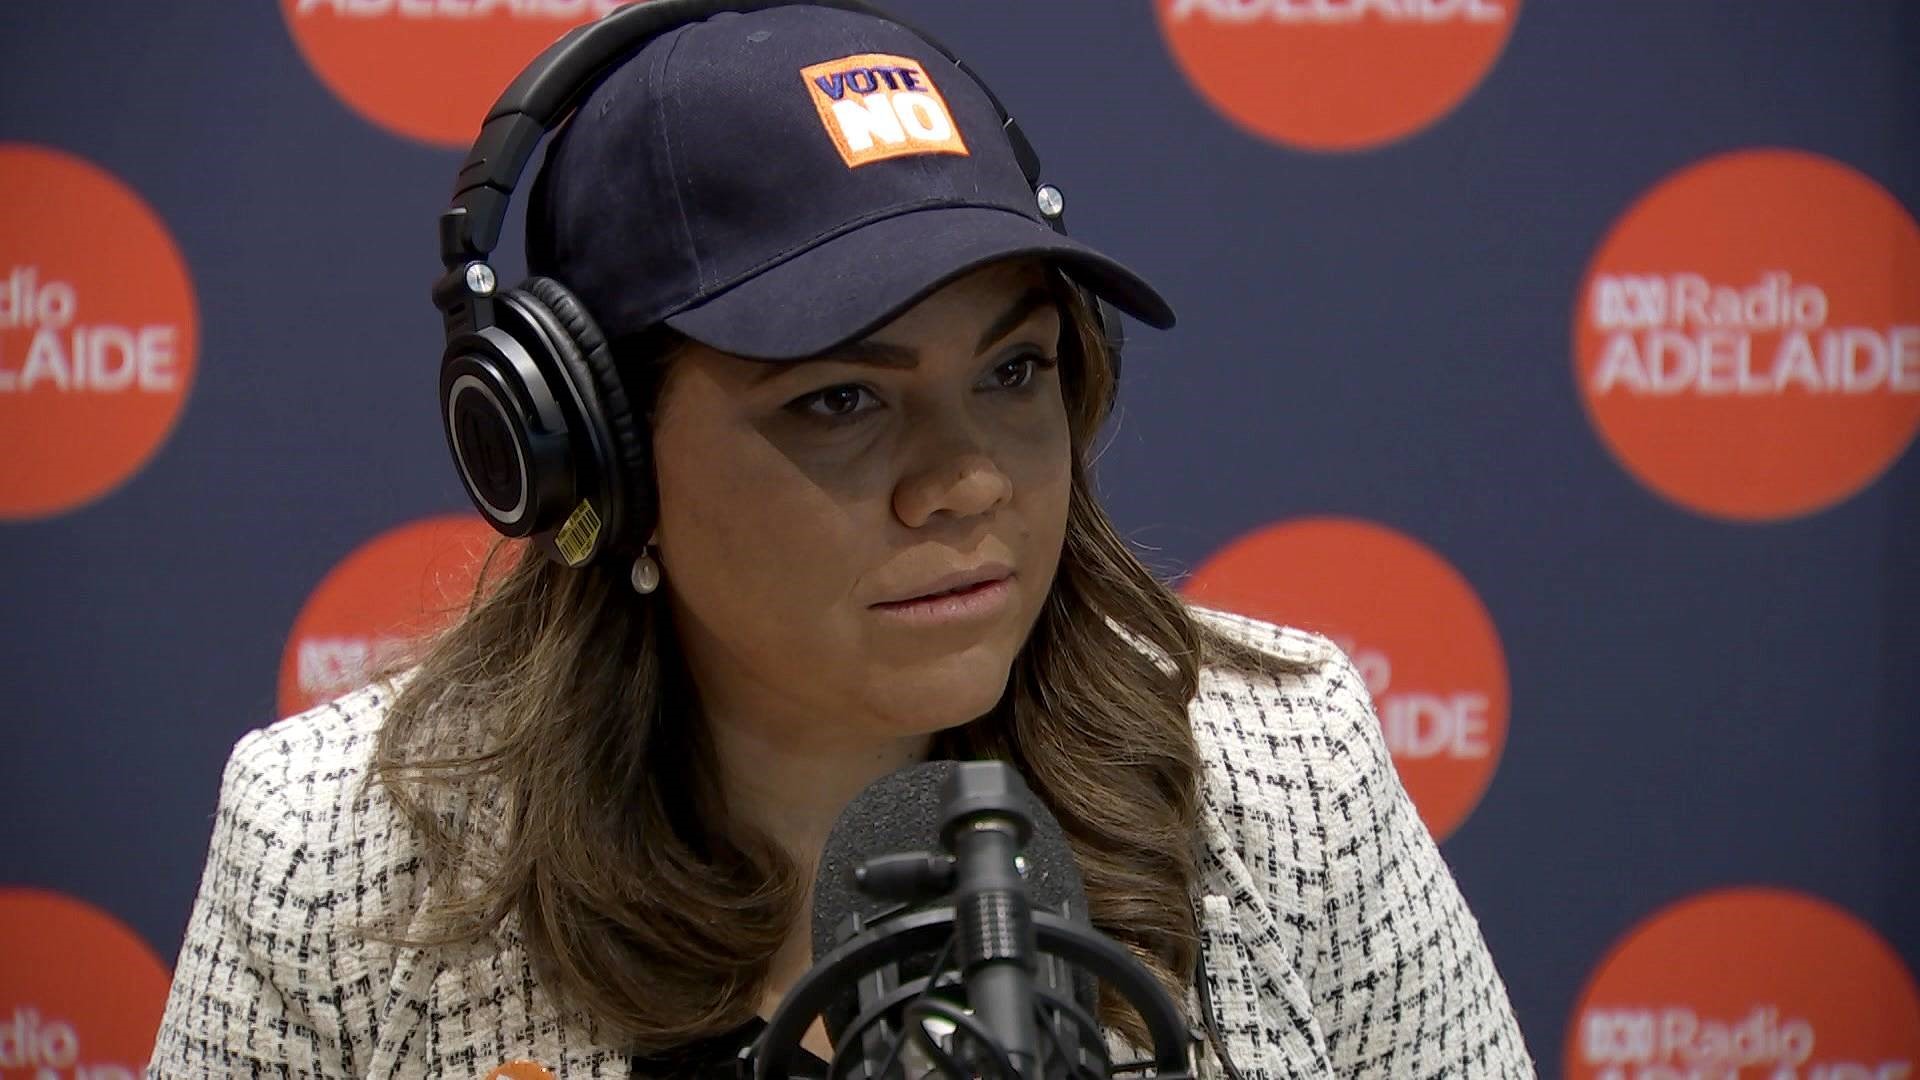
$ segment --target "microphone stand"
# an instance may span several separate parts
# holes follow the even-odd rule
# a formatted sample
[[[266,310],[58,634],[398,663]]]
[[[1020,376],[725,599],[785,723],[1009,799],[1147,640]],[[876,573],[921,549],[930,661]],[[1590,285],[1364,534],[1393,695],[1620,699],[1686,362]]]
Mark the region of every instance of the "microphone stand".
[[[954,855],[955,948],[968,1004],[1022,1080],[1038,1080],[1041,1060],[1035,1010],[1034,973],[1038,951],[1020,854],[1031,834],[1032,824],[1024,806],[1031,797],[1017,773],[997,761],[960,763],[947,779],[944,791],[946,810],[941,832],[943,843]]]
[[[982,1062],[958,1062],[946,1048],[930,1044],[922,1020],[941,1017],[965,1032],[990,1055],[991,1075],[1014,1069],[1004,1080],[1043,1080],[1035,970],[1041,956],[1086,972],[1116,990],[1145,1020],[1154,1052],[1147,1066],[1159,1080],[1192,1080],[1189,1034],[1184,1016],[1159,982],[1126,948],[1080,922],[1030,907],[1020,851],[1032,831],[1024,800],[1032,799],[1018,773],[1002,762],[960,763],[946,781],[942,839],[951,856],[924,852],[879,854],[856,871],[856,882],[870,896],[919,904],[951,895],[951,905],[909,910],[870,927],[855,918],[856,933],[832,949],[792,986],[759,1038],[742,1054],[740,1072],[760,1080],[790,1080],[801,1040],[811,1023],[854,986],[904,957],[954,951],[969,1009],[962,1010],[929,994],[899,987],[876,1003],[840,1037],[828,1076],[888,1080],[904,1076],[897,1052],[873,1061],[865,1036],[895,1008],[905,1019],[899,1039],[913,1039],[948,1075],[969,1076]],[[1092,1018],[1071,1003],[1055,1003],[1078,1015],[1083,1037],[1098,1042],[1101,1033]],[[937,970],[922,982],[930,990],[942,974]]]

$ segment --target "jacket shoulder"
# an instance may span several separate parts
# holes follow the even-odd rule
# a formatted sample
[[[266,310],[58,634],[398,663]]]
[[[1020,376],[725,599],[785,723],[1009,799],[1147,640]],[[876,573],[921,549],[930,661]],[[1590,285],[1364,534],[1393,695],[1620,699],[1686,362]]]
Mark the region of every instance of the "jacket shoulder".
[[[369,777],[374,745],[396,688],[379,684],[242,736],[226,762],[201,888],[186,930],[148,1074],[154,1076],[257,1073],[269,1069],[321,1076],[352,1072],[370,1050],[364,1005],[349,992],[385,986],[393,973],[395,950],[366,931],[405,924],[421,896],[421,861],[411,831]],[[257,1037],[233,1043],[220,1017],[246,1016]]]
[[[345,869],[341,860],[377,861],[404,838],[396,811],[380,789],[370,783],[375,742],[398,688],[390,684],[376,684],[246,734],[236,743],[224,770],[217,817],[260,839],[266,846],[263,856],[286,859],[288,880],[329,880]]]
[[[1331,640],[1320,634],[1287,625],[1273,623],[1235,613],[1190,604],[1189,610],[1202,624],[1214,631],[1280,660],[1306,664],[1318,663],[1341,652]]]
[[[373,746],[397,688],[378,683],[246,734],[236,744],[227,762],[227,781],[240,780],[241,784],[223,783],[222,808],[237,811],[265,809],[270,814],[292,814],[339,806],[370,772]]]
[[[1470,1062],[1475,1076],[1528,1077],[1534,1073],[1503,987],[1478,928],[1429,833],[1399,779],[1364,680],[1344,651],[1322,635],[1220,613],[1196,612],[1213,630],[1249,646],[1270,662],[1205,666],[1189,715],[1205,768],[1205,875],[1208,946],[1228,959],[1220,997],[1242,987],[1239,1019],[1266,1033],[1243,1044],[1249,1059],[1317,1061],[1328,1075],[1450,1075]],[[1402,978],[1405,969],[1446,976]]]
[[[1272,775],[1311,776],[1317,785],[1337,789],[1378,768],[1386,750],[1365,682],[1346,653],[1330,639],[1316,632],[1196,607],[1194,613],[1207,628],[1253,650],[1268,663],[1243,665],[1214,662],[1202,667],[1197,695],[1188,712],[1197,738],[1215,770],[1258,762]]]
[[[420,841],[375,778],[373,762],[377,739],[404,681],[379,682],[248,734],[238,742],[230,759],[220,809],[284,839],[299,874],[309,885],[319,922],[335,922],[325,917],[338,912],[341,931],[356,931],[375,924],[406,926],[424,887]],[[251,784],[231,782],[251,777]],[[341,903],[350,893],[352,905]]]
[[[250,894],[267,887],[281,912],[296,914],[307,933],[338,932],[358,940],[359,929],[398,920],[403,926],[419,894],[412,879],[420,864],[414,835],[380,787],[372,782],[374,748],[398,686],[380,682],[242,736],[229,757],[222,782],[216,825],[246,839],[259,870],[229,884]]]

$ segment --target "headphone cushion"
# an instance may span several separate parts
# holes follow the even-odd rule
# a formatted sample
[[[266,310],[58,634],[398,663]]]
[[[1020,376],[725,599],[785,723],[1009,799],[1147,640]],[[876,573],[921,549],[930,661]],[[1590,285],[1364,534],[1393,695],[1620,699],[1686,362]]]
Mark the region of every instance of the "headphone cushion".
[[[605,478],[609,486],[617,490],[625,519],[617,524],[616,542],[624,540],[636,549],[644,544],[653,527],[651,508],[651,439],[633,412],[625,386],[604,335],[582,303],[563,285],[553,279],[535,276],[523,283],[522,291],[533,298],[554,318],[573,354],[561,359],[583,371],[599,406],[614,456],[613,468],[618,474]]]

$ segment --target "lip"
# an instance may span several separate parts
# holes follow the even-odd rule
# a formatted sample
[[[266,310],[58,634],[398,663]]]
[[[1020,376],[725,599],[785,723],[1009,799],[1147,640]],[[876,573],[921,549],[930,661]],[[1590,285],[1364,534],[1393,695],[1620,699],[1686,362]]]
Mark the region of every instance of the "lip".
[[[871,606],[878,607],[919,602],[937,598],[943,593],[955,592],[988,583],[1006,579],[1012,576],[1011,567],[997,563],[986,563],[975,567],[950,573],[925,584],[912,587],[912,591],[904,591],[887,600],[878,602]]]
[[[1010,600],[1012,571],[1003,565],[990,564],[946,575],[922,586],[915,586],[913,594],[869,605],[872,610],[896,619],[925,624],[972,620],[998,614]]]

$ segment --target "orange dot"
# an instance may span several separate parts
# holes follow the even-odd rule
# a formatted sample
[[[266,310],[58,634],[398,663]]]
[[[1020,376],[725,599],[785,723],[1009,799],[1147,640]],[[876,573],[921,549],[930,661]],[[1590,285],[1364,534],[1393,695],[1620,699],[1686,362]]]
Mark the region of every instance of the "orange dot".
[[[472,144],[489,109],[518,73],[539,53],[573,27],[589,22],[618,6],[621,0],[533,0],[508,4],[440,0],[281,0],[280,8],[300,53],[322,83],[338,98],[371,123],[400,136],[456,149]]]
[[[140,937],[114,917],[84,901],[37,889],[0,888],[0,1018],[0,1075],[136,1075],[143,1072],[154,1045],[171,980],[170,972]]]
[[[1329,517],[1300,519],[1264,527],[1237,538],[1208,559],[1182,587],[1195,603],[1325,634],[1345,649],[1366,681],[1401,779],[1435,839],[1445,839],[1469,816],[1493,778],[1506,740],[1509,708],[1508,673],[1499,636],[1482,602],[1463,576],[1435,552],[1407,536],[1371,522]]]
[[[475,515],[446,515],[415,521],[381,534],[349,554],[324,577],[301,609],[283,651],[279,684],[279,705],[282,715],[292,715],[361,687],[376,670],[408,656],[424,637],[445,627],[466,610],[488,554],[500,537]],[[504,548],[489,572],[497,577],[511,567],[520,555],[521,544]]]
[[[1574,313],[1574,372],[1589,418],[1609,451],[1637,480],[1664,498],[1697,513],[1742,522],[1774,521],[1825,509],[1862,490],[1899,458],[1920,428],[1920,225],[1885,189],[1841,163],[1801,151],[1762,149],[1726,153],[1691,165],[1657,184],[1618,220],[1592,258]]]
[[[1230,120],[1259,136],[1308,150],[1343,151],[1374,147],[1419,131],[1448,114],[1471,94],[1498,59],[1519,16],[1519,0],[1155,0],[1160,28],[1178,65],[1201,95]]]
[[[197,303],[185,261],[160,218],[132,189],[93,164],[59,150],[19,144],[0,144],[0,339],[0,519],[35,518],[65,512],[100,498],[140,471],[169,436],[196,374]]]
[[[518,1059],[501,1064],[488,1074],[488,1080],[554,1080],[553,1073],[539,1063],[523,1059]]]
[[[1565,1077],[1643,1079],[1689,1076],[1870,1078],[1909,1077],[1920,1062],[1920,992],[1896,952],[1865,923],[1836,905],[1802,894],[1773,888],[1733,888],[1697,895],[1660,910],[1624,935],[1596,969],[1576,1006],[1564,1050]]]

